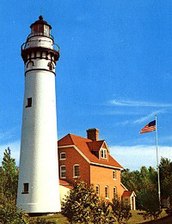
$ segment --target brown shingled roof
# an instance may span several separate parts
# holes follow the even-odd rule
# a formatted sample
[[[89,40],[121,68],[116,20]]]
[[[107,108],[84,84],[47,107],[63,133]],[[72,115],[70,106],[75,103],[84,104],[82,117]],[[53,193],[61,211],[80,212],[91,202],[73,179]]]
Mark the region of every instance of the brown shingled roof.
[[[104,140],[100,140],[98,141],[92,141],[87,143],[90,150],[93,151],[99,151],[102,146],[104,142]]]
[[[123,168],[109,153],[108,159],[100,159],[95,156],[91,151],[92,150],[96,150],[96,151],[100,150],[100,149],[103,144],[107,145],[106,144],[104,140],[98,141],[93,141],[89,139],[78,136],[72,134],[68,134],[58,141],[58,146],[65,146],[72,145],[76,146],[79,151],[91,162],[89,163],[105,166],[110,166],[116,168],[122,169]]]

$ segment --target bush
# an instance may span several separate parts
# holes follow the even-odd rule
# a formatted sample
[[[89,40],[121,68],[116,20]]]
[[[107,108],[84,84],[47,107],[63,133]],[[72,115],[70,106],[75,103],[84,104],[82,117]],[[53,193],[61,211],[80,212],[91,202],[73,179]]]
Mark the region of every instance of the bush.
[[[62,214],[66,216],[70,223],[79,223],[77,222],[88,224],[94,223],[105,224],[109,224],[114,223],[114,219],[111,214],[111,210],[110,205],[108,202],[103,201],[102,202],[96,194],[92,186],[91,187],[87,186],[87,184],[83,182],[80,182],[75,184],[74,188],[70,191],[70,193],[65,199],[62,203]]]
[[[126,205],[117,197],[115,197],[112,202],[111,204],[113,216],[115,217],[119,224],[124,223],[130,219],[131,218],[130,205]]]

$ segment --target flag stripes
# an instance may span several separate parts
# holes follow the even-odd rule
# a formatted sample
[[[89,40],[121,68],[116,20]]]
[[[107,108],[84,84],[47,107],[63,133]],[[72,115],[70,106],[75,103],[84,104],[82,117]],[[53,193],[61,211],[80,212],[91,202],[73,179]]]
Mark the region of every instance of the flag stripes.
[[[156,120],[154,120],[150,122],[145,126],[141,129],[140,134],[141,134],[154,131],[156,130]]]

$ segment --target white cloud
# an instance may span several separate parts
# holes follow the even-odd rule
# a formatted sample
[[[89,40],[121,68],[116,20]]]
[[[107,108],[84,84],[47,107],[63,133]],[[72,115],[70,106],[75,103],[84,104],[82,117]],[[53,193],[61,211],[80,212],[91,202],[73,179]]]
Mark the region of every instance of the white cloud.
[[[161,110],[157,111],[159,110],[155,111],[147,115],[135,120],[126,120],[118,122],[117,121],[116,125],[120,126],[118,125],[123,126],[136,124],[140,124],[147,121],[151,121],[152,118],[152,120],[155,119],[155,115],[159,114],[164,112],[164,110]]]
[[[139,107],[137,106],[142,107],[172,107],[172,104],[164,103],[153,102],[145,101],[141,101],[127,100],[123,100],[113,99],[115,100],[111,100],[110,99],[109,104],[115,106],[131,107]]]
[[[156,163],[157,165],[156,158],[156,149],[155,145],[151,146],[141,145],[137,145],[133,146],[111,146],[110,148],[111,154],[124,168],[128,168],[132,170],[140,169],[141,166],[145,166],[147,167],[152,166],[156,168]],[[172,147],[170,146],[159,146],[159,162],[162,156],[163,157],[168,158],[172,160]]]
[[[6,143],[2,145],[0,145],[0,153],[1,151],[0,156],[0,164],[1,164],[3,157],[4,150],[8,148],[6,147],[9,147],[11,151],[11,154],[12,158],[15,158],[17,166],[18,164],[19,166],[19,162],[20,148],[20,143],[19,141],[16,141],[12,142]]]
[[[153,116],[155,120],[155,115],[162,113],[166,112],[164,111],[166,110],[156,110],[158,111],[154,111],[151,113],[138,119],[133,122],[135,124],[139,123],[137,124],[139,124],[153,118]]]

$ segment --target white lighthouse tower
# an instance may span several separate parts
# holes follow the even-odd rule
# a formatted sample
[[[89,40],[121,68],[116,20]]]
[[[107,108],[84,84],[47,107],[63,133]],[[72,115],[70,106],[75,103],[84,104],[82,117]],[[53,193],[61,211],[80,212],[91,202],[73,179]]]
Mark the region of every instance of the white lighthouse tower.
[[[52,213],[60,211],[59,182],[58,177],[57,136],[56,113],[55,69],[56,63],[59,57],[59,48],[54,44],[54,40],[50,32],[52,27],[45,21],[41,15],[38,20],[30,26],[31,32],[28,36],[26,41],[21,48],[21,53],[25,66],[25,87],[23,113],[22,130],[20,158],[19,180],[18,185],[17,206],[28,213]]]

